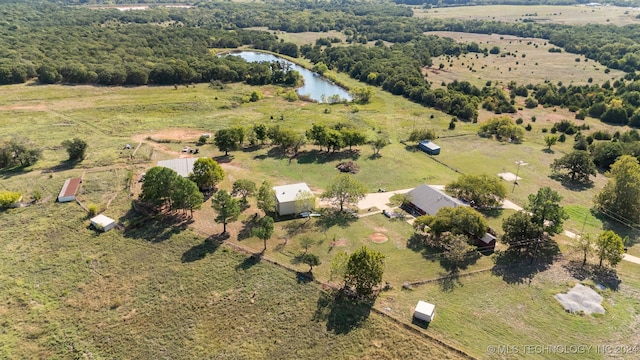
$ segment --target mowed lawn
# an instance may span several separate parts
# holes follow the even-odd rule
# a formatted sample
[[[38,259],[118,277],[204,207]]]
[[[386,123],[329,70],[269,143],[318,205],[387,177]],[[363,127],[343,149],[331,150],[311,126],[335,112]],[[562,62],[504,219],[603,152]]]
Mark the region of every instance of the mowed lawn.
[[[426,33],[443,37],[448,37],[460,43],[477,42],[481,48],[491,49],[495,46],[500,47],[500,53],[486,55],[473,53],[463,54],[458,57],[442,56],[433,59],[433,66],[424,70],[428,80],[434,85],[439,86],[443,81],[448,83],[454,80],[467,81],[481,88],[489,81],[498,81],[506,84],[514,80],[518,85],[539,84],[549,81],[555,84],[561,82],[565,85],[587,85],[590,77],[595,84],[601,84],[608,80],[623,78],[625,73],[619,70],[611,70],[607,75],[604,71],[606,67],[581,55],[563,52],[559,53],[549,53],[548,49],[557,48],[544,39],[532,38],[523,38],[509,35],[487,34],[478,34],[444,31],[436,31]],[[445,66],[440,69],[440,63]]]
[[[529,5],[525,6],[513,5],[484,5],[480,6],[446,7],[429,9],[414,7],[414,16],[420,18],[441,18],[450,19],[519,22],[526,19],[534,21],[541,24],[552,23],[571,25],[583,25],[591,23],[616,25],[620,26],[640,23],[636,16],[640,13],[638,9],[626,7],[606,6],[589,7],[582,5],[565,6],[543,5]]]

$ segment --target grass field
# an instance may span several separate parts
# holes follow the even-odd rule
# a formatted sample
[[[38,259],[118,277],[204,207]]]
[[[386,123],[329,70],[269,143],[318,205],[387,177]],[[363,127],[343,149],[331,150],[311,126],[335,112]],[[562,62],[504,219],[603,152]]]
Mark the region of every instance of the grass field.
[[[500,47],[500,54],[490,54],[486,55],[471,53],[462,55],[456,58],[443,56],[433,59],[433,67],[425,69],[428,80],[435,86],[439,86],[443,81],[448,83],[454,80],[467,81],[481,88],[488,81],[498,81],[505,84],[513,80],[520,84],[539,84],[548,81],[555,83],[582,85],[587,84],[590,77],[595,84],[605,83],[605,81],[624,77],[624,72],[617,70],[612,70],[606,75],[604,71],[606,67],[581,55],[566,53],[549,53],[548,50],[555,47],[543,39],[531,38],[522,38],[514,36],[491,34],[476,34],[456,32],[441,31],[426,33],[444,37],[449,37],[460,43],[477,42],[481,48],[491,49],[494,45]],[[439,68],[440,64],[445,64],[444,68]],[[502,56],[507,53],[511,55]]]
[[[580,230],[592,197],[606,182],[598,175],[592,187],[573,191],[549,177],[549,163],[571,149],[573,139],[546,152],[541,130],[571,113],[538,108],[517,114],[528,121],[533,113],[538,119],[522,144],[504,144],[475,135],[478,125],[458,122],[455,130],[446,130],[451,117],[379,91],[369,105],[331,105],[284,101],[275,87],[260,88],[267,98],[255,103],[242,103],[241,98],[256,89],[245,85],[229,85],[224,89],[212,89],[204,84],[180,88],[166,87],[117,88],[82,86],[36,86],[31,84],[1,87],[0,126],[2,138],[26,136],[45,148],[44,159],[29,169],[0,172],[0,187],[23,192],[28,200],[37,189],[46,201],[33,206],[0,212],[0,265],[0,312],[4,320],[0,341],[0,358],[18,358],[26,352],[41,358],[95,357],[100,358],[147,358],[206,357],[215,354],[222,358],[341,358],[456,358],[455,354],[423,336],[404,330],[377,312],[393,316],[401,323],[410,324],[410,309],[418,298],[437,302],[441,320],[421,331],[483,359],[489,339],[502,342],[533,340],[537,343],[553,343],[561,334],[562,325],[576,333],[566,341],[595,342],[609,336],[608,344],[630,342],[637,334],[638,304],[629,296],[639,288],[636,265],[623,264],[619,273],[625,287],[606,294],[612,300],[604,317],[578,317],[564,314],[550,295],[567,289],[571,276],[548,279],[543,271],[530,287],[489,272],[416,286],[413,291],[402,290],[402,284],[437,278],[451,273],[437,255],[422,249],[412,250],[408,241],[413,229],[405,222],[376,215],[355,220],[337,218],[279,221],[264,257],[299,272],[309,268],[296,262],[303,236],[316,240],[309,250],[323,260],[313,273],[320,281],[328,281],[330,259],[339,251],[351,251],[365,244],[387,254],[385,279],[393,288],[379,296],[373,310],[329,300],[314,284],[298,284],[295,274],[212,242],[221,231],[207,202],[190,223],[163,223],[163,219],[138,220],[132,212],[129,181],[159,160],[178,156],[183,145],[195,146],[198,135],[233,125],[276,124],[304,131],[314,123],[348,122],[368,130],[369,135],[388,134],[392,141],[376,159],[368,146],[327,156],[308,144],[293,162],[269,145],[232,152],[228,158],[209,144],[200,147],[201,155],[218,159],[228,175],[220,186],[228,190],[235,179],[271,180],[275,185],[304,180],[315,191],[322,191],[336,174],[335,165],[347,159],[357,161],[361,170],[355,177],[366,184],[369,190],[410,188],[420,183],[445,184],[458,177],[457,171],[474,174],[516,171],[515,160],[526,160],[518,173],[523,179],[508,198],[524,206],[527,195],[548,184],[561,193],[572,217],[566,228]],[[85,180],[79,199],[85,204],[96,204],[127,229],[98,235],[89,230],[86,215],[78,205],[52,203],[65,178],[84,174]],[[436,128],[443,152],[433,159],[400,142],[414,127]],[[241,246],[250,254],[262,251],[262,242],[247,235],[255,209],[250,207],[231,227],[229,246]],[[89,140],[88,158],[75,167],[68,166],[60,141],[77,136]],[[461,272],[491,269],[495,258],[482,255]],[[600,219],[587,218],[586,230],[595,232],[608,224]],[[377,232],[389,237],[385,243],[371,243],[370,235]],[[505,211],[488,221],[498,228]],[[135,157],[123,145],[140,146]],[[470,306],[469,298],[477,299],[483,306]],[[338,75],[344,83],[354,85],[346,76]],[[480,316],[469,312],[477,307]]]
[[[486,6],[474,6],[450,7],[427,9],[414,7],[414,16],[420,18],[434,18],[488,20],[508,22],[520,22],[525,19],[534,20],[538,23],[554,23],[572,25],[584,25],[590,23],[620,25],[636,24],[640,21],[634,17],[640,13],[638,9],[625,7],[607,6],[589,7],[581,5],[567,6],[538,5],[530,6],[488,5]]]

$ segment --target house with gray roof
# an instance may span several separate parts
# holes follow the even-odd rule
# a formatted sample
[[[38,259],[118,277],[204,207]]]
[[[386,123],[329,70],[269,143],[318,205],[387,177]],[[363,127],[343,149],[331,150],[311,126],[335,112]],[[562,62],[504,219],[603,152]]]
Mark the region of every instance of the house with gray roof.
[[[408,192],[409,202],[405,206],[409,212],[419,215],[435,215],[440,208],[447,207],[469,206],[458,199],[452,197],[440,190],[434,187],[423,184]]]

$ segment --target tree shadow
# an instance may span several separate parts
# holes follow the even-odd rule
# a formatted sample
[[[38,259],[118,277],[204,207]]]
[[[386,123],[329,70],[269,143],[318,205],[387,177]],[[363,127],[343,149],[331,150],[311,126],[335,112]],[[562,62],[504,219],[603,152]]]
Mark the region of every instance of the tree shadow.
[[[7,168],[0,170],[0,177],[6,179],[10,178],[14,176],[17,176],[25,174],[29,172],[29,170],[26,170],[26,167],[17,167]]]
[[[331,293],[321,292],[317,303],[317,307],[312,319],[313,321],[320,322],[326,321],[326,327],[327,331],[337,334],[346,334],[360,327],[369,316],[374,302],[370,299],[358,301],[344,295],[342,291],[332,291]]]
[[[262,254],[260,253],[255,253],[250,256],[246,258],[239,264],[235,267],[236,272],[237,271],[246,271],[248,270],[255,265],[259,263],[262,259]]]
[[[356,160],[360,157],[360,152],[358,149],[354,149],[350,150],[346,149],[340,151],[332,152],[326,152],[316,149],[312,150],[307,150],[298,152],[296,159],[299,164],[305,164],[314,163],[321,164],[334,161],[347,159]]]
[[[545,148],[541,150],[543,153],[550,154],[555,154],[555,151],[551,149],[547,148]]]
[[[151,215],[143,215],[139,213],[132,207],[126,214],[119,219],[120,224],[126,224],[123,234],[125,238],[140,239],[153,243],[157,243],[165,241],[187,229],[190,224],[193,223],[193,218],[180,213],[158,213]]]
[[[233,154],[228,154],[230,155],[222,155],[214,157],[212,157],[216,162],[220,164],[225,163],[230,163],[235,158]]]
[[[503,208],[475,208],[475,209],[486,217],[495,218],[500,218],[503,216],[504,210]]]
[[[354,213],[347,211],[340,212],[338,209],[329,208],[325,208],[320,210],[321,216],[317,218],[316,224],[325,231],[330,228],[334,226],[338,226],[343,228],[347,227],[352,223],[358,219],[358,218]]]
[[[405,151],[412,152],[419,152],[421,151],[417,145],[405,145]]]
[[[583,266],[581,261],[570,261],[562,265],[564,269],[568,271],[573,277],[581,281],[587,280],[591,280],[595,283],[604,285],[612,290],[617,291],[622,280],[618,276],[617,272],[613,268],[605,267],[601,267],[597,265],[588,263]]]
[[[552,240],[545,240],[539,243],[537,257],[534,257],[533,248],[524,248],[525,252],[518,248],[514,249],[510,248],[505,251],[496,251],[495,264],[491,271],[493,275],[501,276],[506,283],[513,284],[521,284],[532,279],[538,273],[547,270],[560,255],[560,250],[557,243]]]
[[[244,240],[253,236],[252,231],[252,229],[256,226],[258,217],[258,213],[255,214],[255,215],[242,221],[242,226],[238,233],[237,238],[238,242]]]
[[[53,173],[70,170],[74,168],[81,161],[74,161],[66,160],[68,161],[63,161],[56,165],[42,171],[42,173]]]
[[[311,217],[306,218],[308,219],[303,220],[299,219],[295,219],[286,223],[283,227],[286,233],[288,238],[298,235],[312,231],[312,227],[314,226],[314,222],[311,221]]]
[[[568,174],[560,173],[553,173],[549,175],[549,178],[558,182],[566,189],[572,191],[585,191],[594,187],[594,182],[590,180],[583,182],[572,180]]]
[[[227,234],[220,234],[218,235],[214,235],[208,238],[202,243],[194,246],[188,250],[182,255],[181,259],[182,263],[186,263],[193,262],[200,260],[204,258],[209,254],[213,253],[219,248],[223,241],[230,236]]]
[[[296,278],[299,284],[302,283],[302,284],[306,284],[311,282],[315,280],[315,279],[314,275],[310,272],[296,272]]]
[[[439,287],[442,292],[451,292],[457,288],[465,286],[464,285],[461,280],[459,271],[457,269],[452,271],[447,274],[443,273],[440,273],[440,277],[437,281]]]
[[[383,156],[379,153],[374,153],[367,157],[370,160],[374,160],[379,159]]]

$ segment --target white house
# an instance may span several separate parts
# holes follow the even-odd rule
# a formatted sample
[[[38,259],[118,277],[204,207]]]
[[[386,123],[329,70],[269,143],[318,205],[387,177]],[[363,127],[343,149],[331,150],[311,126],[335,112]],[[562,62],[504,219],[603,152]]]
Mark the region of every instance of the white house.
[[[90,219],[91,225],[95,227],[95,228],[104,232],[108,231],[114,228],[115,226],[115,221],[112,219],[104,215],[100,214]]]
[[[297,184],[292,184],[272,187],[275,193],[276,203],[276,211],[278,215],[289,215],[294,214],[298,211],[303,212],[312,210],[315,203],[315,201],[311,201],[307,208],[301,209],[296,209],[296,200],[301,193],[312,193],[306,183],[299,183]]]
[[[435,305],[422,301],[418,301],[416,308],[415,306],[414,317],[417,319],[425,321],[430,322],[432,321],[435,315]]]

